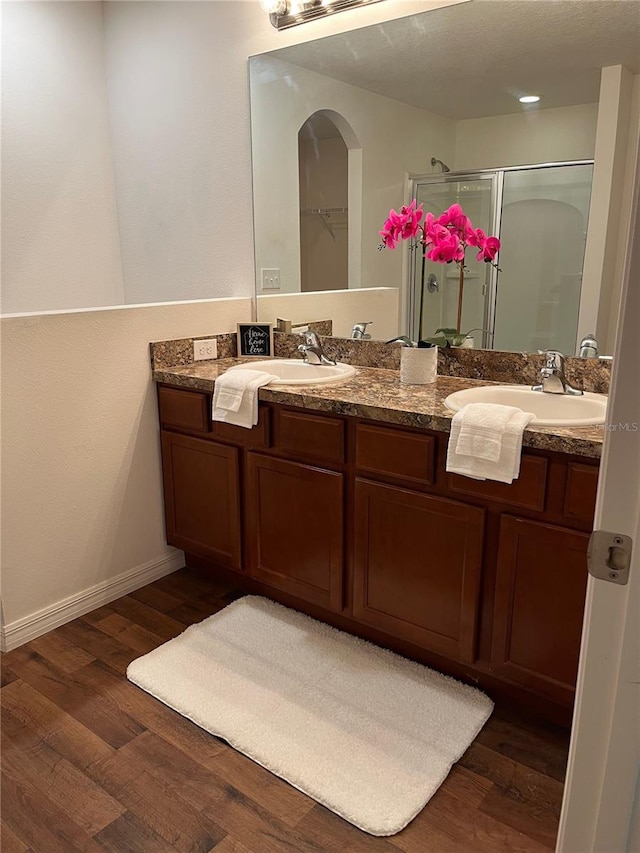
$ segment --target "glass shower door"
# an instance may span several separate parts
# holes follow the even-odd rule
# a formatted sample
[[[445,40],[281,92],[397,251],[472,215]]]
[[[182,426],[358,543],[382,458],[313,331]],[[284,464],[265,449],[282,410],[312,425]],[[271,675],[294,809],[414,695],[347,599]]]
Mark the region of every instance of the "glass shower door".
[[[555,349],[567,354],[575,354],[584,254],[591,189],[593,165],[574,165],[505,171],[504,177],[500,233],[501,245],[494,324],[494,349],[530,351]]]
[[[455,327],[457,318],[459,270],[455,264],[439,264],[422,257],[418,249],[413,259],[412,273],[411,334],[413,341],[433,336],[437,328]],[[470,175],[441,176],[416,179],[414,183],[414,195],[423,205],[424,210],[438,216],[454,203],[459,203],[476,227],[490,234],[494,218],[496,177],[494,173],[480,174],[475,173]],[[488,297],[491,265],[475,262],[474,248],[467,251],[461,330],[487,329]],[[475,346],[490,346],[490,339],[481,332],[474,332]]]

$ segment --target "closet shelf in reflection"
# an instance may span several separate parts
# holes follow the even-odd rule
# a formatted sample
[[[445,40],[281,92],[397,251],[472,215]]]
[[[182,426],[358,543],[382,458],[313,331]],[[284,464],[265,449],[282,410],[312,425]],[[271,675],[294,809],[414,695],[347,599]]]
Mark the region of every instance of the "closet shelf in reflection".
[[[335,236],[334,227],[347,227],[347,221],[348,207],[328,207],[326,208],[313,208],[301,209],[301,215],[317,215],[335,242]]]

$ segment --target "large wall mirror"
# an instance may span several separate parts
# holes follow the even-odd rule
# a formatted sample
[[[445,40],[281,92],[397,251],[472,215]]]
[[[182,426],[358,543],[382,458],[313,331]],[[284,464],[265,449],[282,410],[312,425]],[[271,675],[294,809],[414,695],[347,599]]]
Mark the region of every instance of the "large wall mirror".
[[[458,202],[476,226],[502,239],[498,271],[468,255],[461,328],[474,331],[474,346],[525,351],[553,348],[572,354],[582,333],[599,332],[606,351],[617,297],[613,256],[603,261],[597,247],[605,238],[624,168],[625,145],[637,130],[637,91],[640,68],[640,4],[634,0],[589,2],[498,0],[471,1],[267,53],[250,59],[257,300],[259,319],[274,320],[277,314],[301,322],[323,312],[347,335],[352,323],[369,320],[367,305],[377,306],[376,321],[368,330],[375,339],[405,334],[416,340],[456,323],[458,272],[455,266],[428,262],[405,246],[378,252],[379,231],[389,211],[415,198],[436,215]],[[612,109],[619,126],[606,138],[604,109]],[[522,103],[520,97],[540,96],[535,103]]]

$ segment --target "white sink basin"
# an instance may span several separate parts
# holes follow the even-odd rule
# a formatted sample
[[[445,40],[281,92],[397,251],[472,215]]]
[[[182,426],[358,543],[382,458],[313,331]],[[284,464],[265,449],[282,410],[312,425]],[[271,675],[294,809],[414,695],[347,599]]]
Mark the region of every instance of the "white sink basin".
[[[234,366],[228,370],[245,369],[249,368],[270,373],[277,377],[268,384],[273,386],[282,385],[322,385],[340,382],[352,378],[356,373],[355,367],[340,362],[335,365],[316,365],[308,364],[301,359],[268,359]]]
[[[447,408],[457,412],[469,403],[493,403],[517,407],[525,411],[533,413],[536,418],[530,423],[541,426],[582,426],[603,424],[605,422],[607,399],[606,395],[587,392],[578,396],[554,394],[533,391],[527,386],[517,385],[513,386],[493,386],[477,387],[459,391],[448,396],[445,401]]]

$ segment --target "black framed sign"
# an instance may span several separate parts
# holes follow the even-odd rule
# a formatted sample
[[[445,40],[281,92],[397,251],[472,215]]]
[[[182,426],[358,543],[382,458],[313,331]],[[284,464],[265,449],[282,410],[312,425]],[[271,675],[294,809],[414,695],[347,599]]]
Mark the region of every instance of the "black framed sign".
[[[273,355],[273,327],[271,324],[251,323],[239,323],[237,326],[237,348],[239,357],[258,357],[265,358]]]

